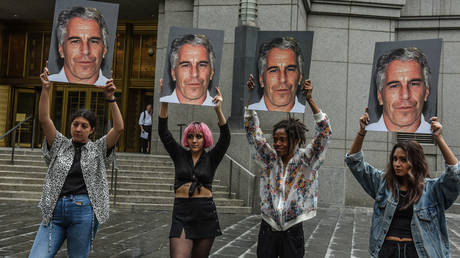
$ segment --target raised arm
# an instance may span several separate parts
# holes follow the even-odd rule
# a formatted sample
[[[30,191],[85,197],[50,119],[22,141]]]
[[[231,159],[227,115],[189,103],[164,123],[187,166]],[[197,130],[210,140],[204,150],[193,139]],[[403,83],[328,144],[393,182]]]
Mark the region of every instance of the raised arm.
[[[46,139],[48,146],[51,146],[56,136],[56,129],[54,124],[50,116],[50,101],[49,97],[52,84],[48,79],[49,73],[47,65],[49,65],[47,61],[43,72],[40,76],[42,87],[41,94],[39,102],[39,119],[41,126],[43,130],[43,133]]]
[[[321,111],[315,102],[312,97],[312,93],[313,87],[311,83],[311,80],[307,79],[309,80],[305,80],[303,88],[303,91],[306,97],[306,100],[309,105],[311,109],[313,114],[317,114]]]
[[[366,132],[365,128],[369,121],[368,110],[366,107],[365,112],[360,118],[360,129],[355,138],[351,146],[350,150],[348,154],[351,155],[353,154],[361,151],[364,139],[367,131]]]
[[[109,103],[109,107],[112,114],[113,126],[107,134],[106,138],[107,150],[108,150],[115,146],[124,129],[124,125],[121,113],[118,106],[114,95],[116,88],[112,78],[106,82],[106,86],[104,86],[104,92],[106,96],[106,99]]]
[[[158,132],[160,139],[162,142],[165,148],[170,155],[173,160],[174,160],[176,155],[178,152],[183,150],[183,148],[176,142],[168,128],[168,103],[166,102],[161,102],[160,105],[159,117],[158,126]],[[160,79],[160,93],[163,85],[163,79]]]
[[[310,80],[305,80],[302,90],[306,97],[306,100],[309,105],[311,109],[316,123],[315,128],[315,133],[313,138],[311,142],[306,149],[302,149],[303,161],[305,165],[310,166],[317,171],[325,159],[325,155],[330,140],[331,132],[330,123],[328,118],[326,114],[321,111],[313,99],[312,96],[313,87]]]
[[[222,108],[222,104],[223,100],[222,95],[219,88],[217,88],[217,94],[213,99],[213,103],[215,104],[215,108],[214,108],[218,118],[218,122],[219,126],[221,126],[227,123],[225,116],[223,115]]]
[[[217,88],[217,95],[213,98],[213,102],[215,105],[215,109],[218,119],[218,123],[220,130],[219,140],[217,142],[214,147],[210,152],[213,163],[215,167],[217,167],[227,150],[230,144],[231,137],[228,125],[226,120],[223,114],[221,109],[223,100],[222,95],[219,88]]]
[[[249,93],[248,95],[248,100],[247,104],[245,108],[244,118],[244,122],[248,140],[253,156],[252,158],[262,166],[266,166],[273,160],[277,157],[275,150],[268,144],[266,139],[259,125],[259,120],[257,114],[254,110],[248,110],[247,106],[249,102]],[[253,90],[255,84],[253,75],[251,74],[249,77],[247,84],[249,92]]]
[[[458,160],[455,156],[454,154],[448,146],[444,139],[442,135],[442,125],[438,122],[438,118],[436,117],[432,117],[434,118],[431,118],[432,123],[431,124],[431,128],[433,133],[433,137],[442,153],[444,159],[448,165],[456,165],[458,164]]]
[[[368,123],[369,119],[367,111],[367,107],[365,112],[360,118],[360,129],[353,142],[349,152],[345,157],[345,161],[350,170],[354,176],[364,189],[371,197],[375,199],[378,190],[382,181],[383,171],[376,169],[368,163],[364,161],[363,153],[361,151],[363,143],[364,138],[366,133],[365,127]]]
[[[437,180],[435,184],[435,191],[434,193],[441,202],[442,202],[445,209],[449,208],[452,204],[457,198],[460,192],[460,174],[459,169],[458,160],[448,146],[444,139],[442,135],[442,131],[443,127],[438,121],[438,117],[432,117],[431,120],[431,128],[433,133],[433,137],[441,152],[446,163],[445,171]]]

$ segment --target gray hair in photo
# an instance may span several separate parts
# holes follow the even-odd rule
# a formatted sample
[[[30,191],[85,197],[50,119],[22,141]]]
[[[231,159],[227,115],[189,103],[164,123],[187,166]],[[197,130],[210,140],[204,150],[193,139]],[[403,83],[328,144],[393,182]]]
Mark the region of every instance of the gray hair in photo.
[[[200,45],[204,47],[207,51],[210,62],[210,66],[214,71],[214,64],[216,59],[214,51],[211,43],[207,36],[202,34],[190,34],[181,36],[173,40],[171,44],[169,56],[170,56],[169,62],[172,69],[175,69],[178,58],[178,53],[181,47],[186,44],[196,45]]]
[[[77,17],[89,20],[95,20],[98,24],[101,30],[102,34],[102,39],[104,44],[107,48],[108,35],[108,31],[106,23],[103,16],[99,10],[95,8],[77,6],[72,8],[61,11],[58,17],[57,23],[56,30],[57,39],[60,45],[62,45],[66,36],[67,32],[67,25],[71,19]]]
[[[382,55],[378,60],[376,65],[375,80],[376,85],[378,90],[381,91],[383,90],[385,79],[385,71],[389,63],[395,60],[404,61],[415,61],[421,65],[424,82],[426,87],[430,88],[430,81],[431,73],[426,56],[424,54],[419,48],[413,47],[407,47],[405,48],[400,48],[394,49],[388,54]]]
[[[287,36],[283,37],[279,37],[272,39],[272,40],[261,45],[259,52],[258,63],[258,68],[260,75],[264,75],[267,62],[267,56],[269,51],[274,48],[287,49],[292,49],[296,55],[297,65],[299,69],[300,73],[298,74],[303,74],[304,60],[302,54],[301,49],[297,41],[292,37]]]

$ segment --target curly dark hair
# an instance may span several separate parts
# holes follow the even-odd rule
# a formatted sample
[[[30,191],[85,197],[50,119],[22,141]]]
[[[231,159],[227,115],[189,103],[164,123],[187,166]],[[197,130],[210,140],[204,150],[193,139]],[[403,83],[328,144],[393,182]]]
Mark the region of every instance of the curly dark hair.
[[[408,160],[412,167],[407,175],[408,189],[408,202],[400,209],[405,209],[418,201],[423,193],[424,183],[425,178],[432,178],[429,174],[429,169],[422,146],[418,142],[411,140],[407,140],[395,144],[391,152],[384,176],[387,183],[387,188],[392,191],[395,199],[397,198],[398,190],[397,192],[398,183],[400,180],[396,174],[393,166],[394,154],[397,148],[400,148],[406,152]]]
[[[305,135],[308,130],[306,126],[298,119],[292,118],[288,118],[290,119],[283,120],[274,125],[273,129],[273,133],[274,135],[275,131],[281,128],[284,128],[288,136],[288,148],[290,149],[291,140],[296,141],[298,141],[299,147],[302,147],[306,142],[306,137]]]

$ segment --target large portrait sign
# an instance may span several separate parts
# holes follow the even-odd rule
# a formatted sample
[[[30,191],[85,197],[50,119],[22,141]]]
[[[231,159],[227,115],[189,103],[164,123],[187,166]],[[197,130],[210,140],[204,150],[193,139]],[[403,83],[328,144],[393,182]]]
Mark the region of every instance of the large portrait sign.
[[[169,32],[168,49],[164,74],[164,82],[159,101],[163,102],[209,106],[215,106],[212,102],[213,97],[217,94],[216,87],[218,87],[224,35],[224,31],[216,30],[185,28],[171,27]]]
[[[311,55],[313,40],[313,32],[271,31],[258,31],[257,45],[258,53],[254,67],[255,72],[254,76],[255,88],[250,92],[248,109],[252,110],[275,111],[299,113],[304,113],[306,100],[302,89],[305,80],[309,78],[309,73],[311,61]]]
[[[111,75],[112,61],[117,23],[119,5],[110,3],[81,0],[56,0],[53,26],[50,50],[48,61],[48,67],[50,72],[49,81],[104,86]]]
[[[442,41],[441,39],[432,39],[428,40],[422,40],[387,42],[376,42],[368,106],[370,120],[366,130],[414,133],[431,133],[430,118],[437,115],[437,89]]]

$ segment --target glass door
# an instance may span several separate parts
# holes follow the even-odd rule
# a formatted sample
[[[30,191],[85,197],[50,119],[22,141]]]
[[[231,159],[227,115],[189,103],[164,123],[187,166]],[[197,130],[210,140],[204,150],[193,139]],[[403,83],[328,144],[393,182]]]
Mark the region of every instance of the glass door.
[[[17,89],[15,92],[15,106],[13,116],[13,126],[14,126],[24,120],[28,117],[34,115],[35,101],[35,91],[31,89]],[[30,119],[19,127],[16,131],[16,144],[22,147],[29,147],[31,146],[33,131],[33,119]]]

